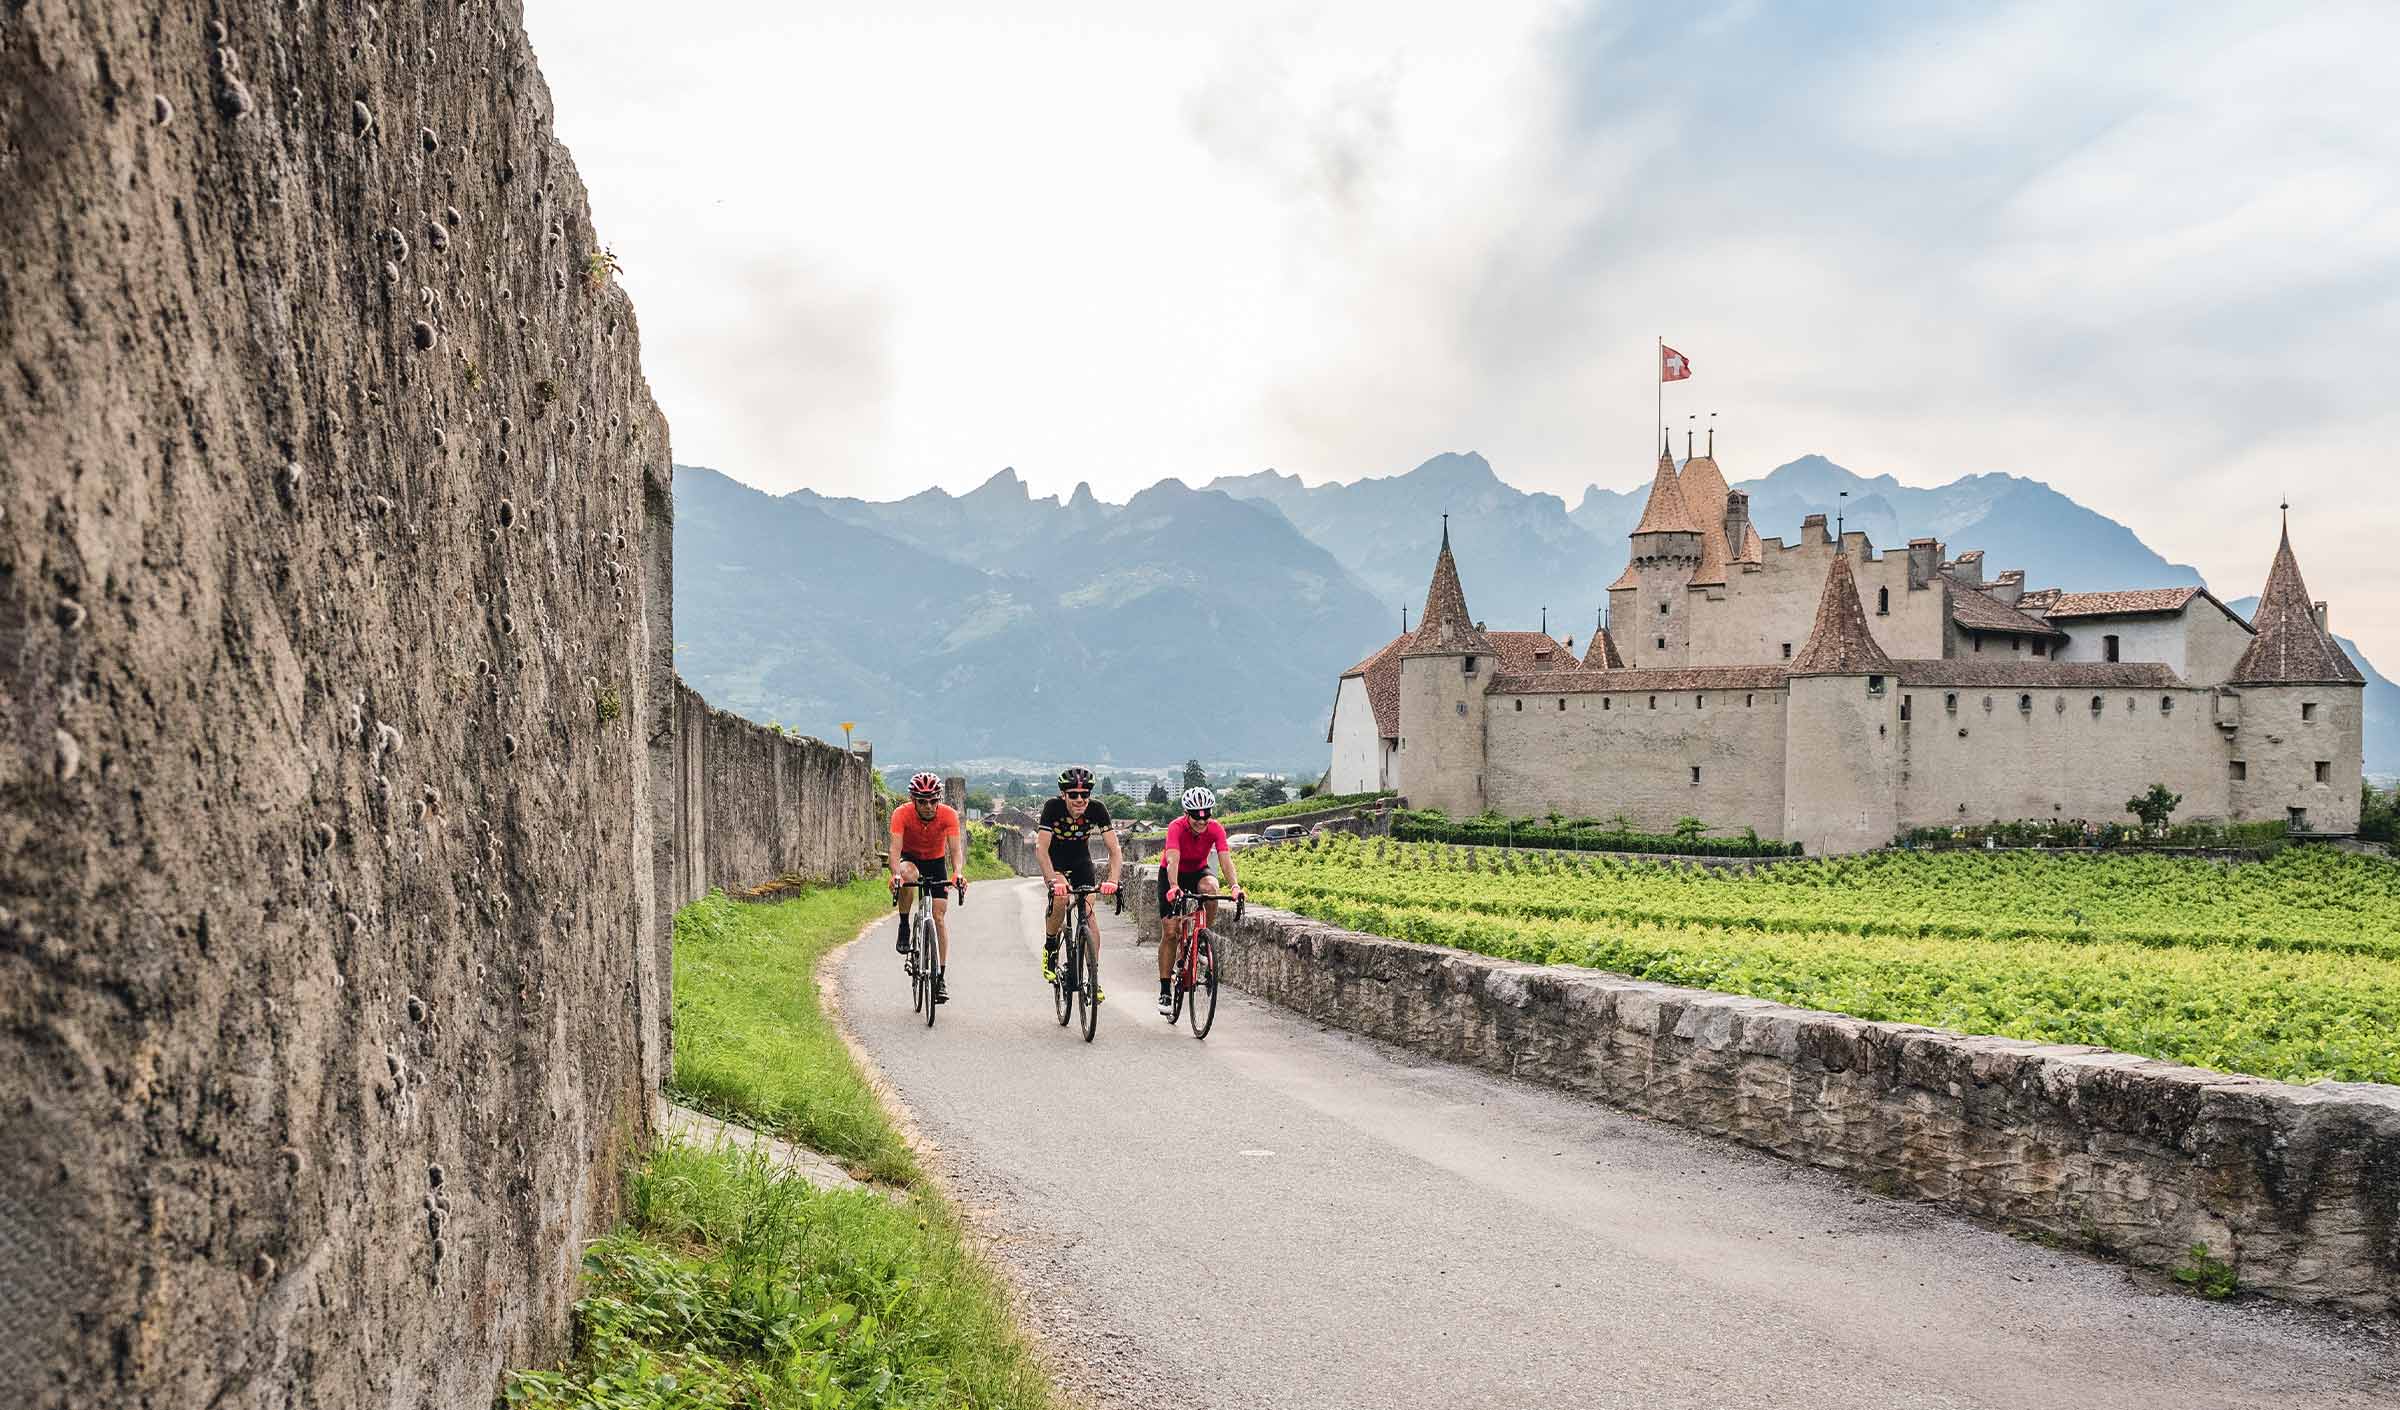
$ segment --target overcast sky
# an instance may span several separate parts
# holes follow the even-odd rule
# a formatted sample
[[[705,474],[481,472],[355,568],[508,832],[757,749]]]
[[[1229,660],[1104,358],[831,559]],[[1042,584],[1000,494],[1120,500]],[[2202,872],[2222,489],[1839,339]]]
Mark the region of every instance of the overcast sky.
[[[1151,482],[1275,467],[1315,481],[1397,473],[1442,450],[1479,450],[1515,485],[1564,494],[1645,481],[1653,433],[1652,340],[1662,333],[1697,369],[1668,392],[1669,420],[1718,411],[1719,457],[1736,480],[1809,452],[1918,485],[1996,470],[2043,478],[2239,596],[2263,583],[2283,493],[2310,588],[2388,670],[2400,662],[2400,488],[2400,105],[2390,100],[2400,5],[2170,4],[1327,3],[1083,4],[527,2],[528,24],[603,235],[621,258],[677,456],[762,486],[892,498],[936,483],[960,491],[1011,464],[1042,494],[1086,481],[1115,501]]]

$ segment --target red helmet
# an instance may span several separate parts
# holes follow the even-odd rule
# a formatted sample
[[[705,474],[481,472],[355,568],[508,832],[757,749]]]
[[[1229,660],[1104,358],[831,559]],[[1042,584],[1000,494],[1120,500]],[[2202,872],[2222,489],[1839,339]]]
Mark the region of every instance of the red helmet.
[[[943,783],[940,777],[930,771],[921,771],[911,777],[907,791],[911,798],[939,798],[944,790]]]

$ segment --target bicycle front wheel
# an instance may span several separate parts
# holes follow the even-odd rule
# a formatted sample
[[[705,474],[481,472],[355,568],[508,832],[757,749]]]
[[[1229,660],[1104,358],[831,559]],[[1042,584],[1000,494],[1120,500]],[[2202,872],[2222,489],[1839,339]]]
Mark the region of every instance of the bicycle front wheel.
[[[1072,1019],[1074,1012],[1075,971],[1083,941],[1071,917],[1061,928],[1059,953],[1054,963],[1053,987],[1057,1021],[1060,1026],[1066,1026]]]
[[[1080,973],[1078,984],[1082,1013],[1082,1037],[1088,1043],[1092,1041],[1096,1033],[1099,1005],[1100,985],[1096,944],[1084,937],[1080,946]]]
[[[921,1011],[928,1006],[930,990],[922,955],[922,945],[916,927],[911,927],[911,948],[908,961],[912,998],[912,1011]]]
[[[923,981],[924,998],[923,1009],[926,1026],[932,1027],[935,1022],[938,1005],[936,996],[941,977],[937,930],[928,921],[920,930],[918,952],[920,973],[926,976]]]
[[[1214,937],[1204,928],[1193,939],[1194,986],[1189,999],[1189,1016],[1192,1032],[1196,1040],[1204,1039],[1212,1026],[1216,1008],[1218,983]]]

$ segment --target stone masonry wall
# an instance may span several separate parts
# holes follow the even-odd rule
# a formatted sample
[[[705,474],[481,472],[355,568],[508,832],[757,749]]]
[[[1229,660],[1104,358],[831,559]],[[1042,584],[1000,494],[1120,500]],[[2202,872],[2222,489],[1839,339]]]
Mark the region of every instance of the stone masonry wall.
[[[2094,1048],[1973,1037],[1650,983],[1593,971],[1521,964],[1342,930],[1258,906],[1240,923],[1221,917],[1227,982],[1320,1021],[1440,1058],[1532,1080],[2084,1246],[2154,1269],[2178,1265],[2195,1242],[2230,1260],[2243,1287],[2286,1299],[2400,1313],[2400,1088],[2369,1084],[2297,1086],[2194,1069]],[[1155,882],[1135,878],[1134,907],[1144,921],[1156,918]]]
[[[646,1136],[665,1054],[651,742],[671,738],[667,583],[652,528],[668,498],[668,432],[642,381],[631,306],[613,282],[513,3],[404,5],[17,0],[0,7],[0,1341],[9,1347],[12,1404],[141,1406],[488,1405],[501,1370],[563,1353],[582,1245],[612,1222],[624,1159]]]
[[[673,733],[665,745],[672,782],[661,789],[680,811],[673,832],[673,867],[661,886],[667,905],[675,908],[716,888],[734,889],[792,874],[838,884],[869,870],[883,837],[875,819],[871,759],[812,738],[788,736],[713,707],[681,681],[675,683]]]

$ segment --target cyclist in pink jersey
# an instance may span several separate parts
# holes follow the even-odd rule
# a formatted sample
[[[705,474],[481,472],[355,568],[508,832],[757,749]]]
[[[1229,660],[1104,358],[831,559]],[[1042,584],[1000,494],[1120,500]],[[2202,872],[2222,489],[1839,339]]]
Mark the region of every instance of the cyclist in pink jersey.
[[[1217,799],[1205,786],[1187,789],[1182,797],[1184,814],[1169,824],[1161,857],[1160,889],[1162,917],[1159,953],[1160,991],[1159,1012],[1173,1018],[1173,970],[1177,949],[1171,923],[1164,918],[1165,909],[1188,891],[1205,896],[1203,925],[1213,925],[1216,899],[1221,894],[1237,897],[1241,894],[1227,834],[1222,824],[1211,819]],[[1223,878],[1223,890],[1208,872],[1211,855],[1216,856]]]

